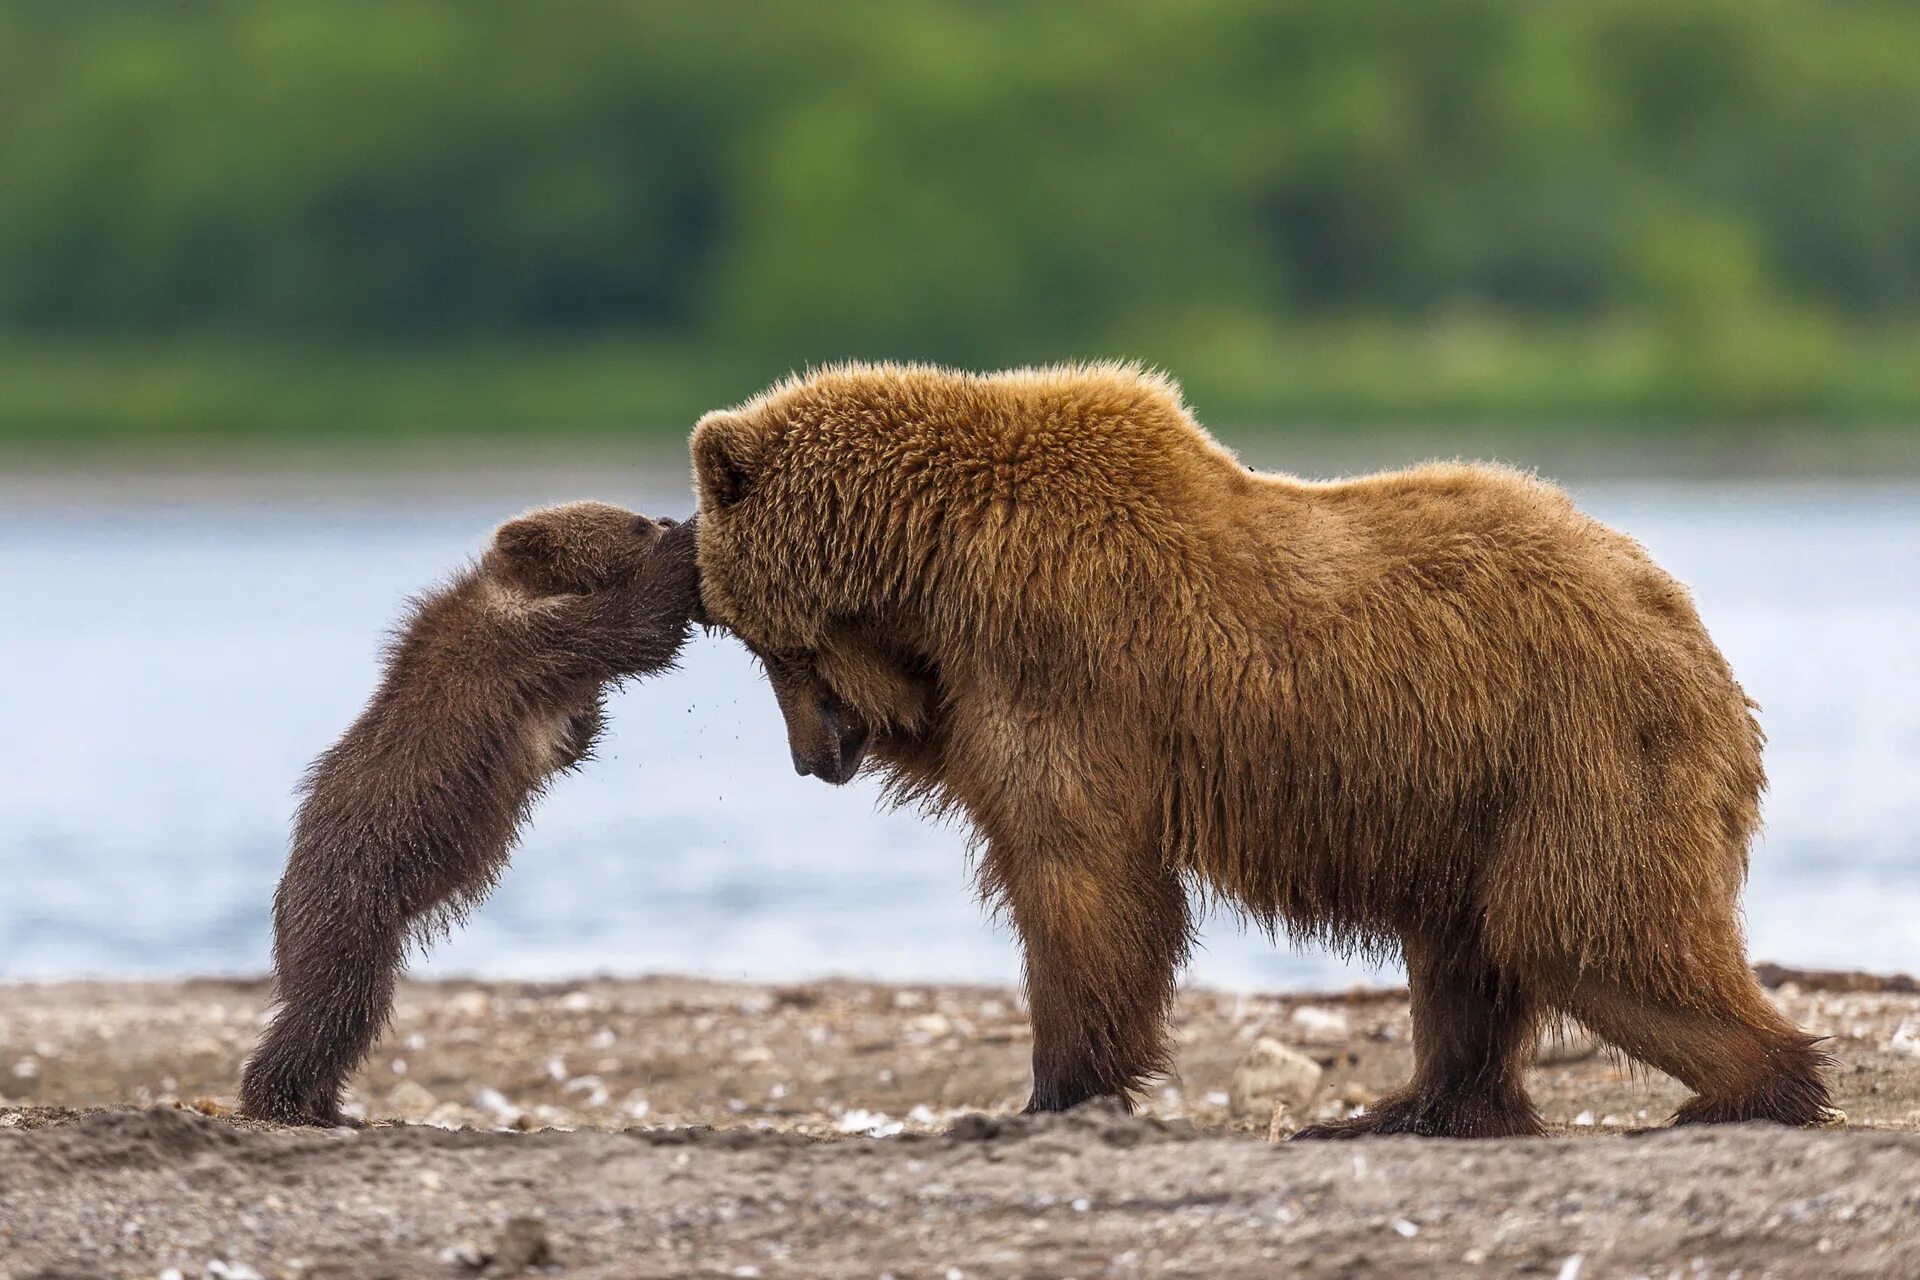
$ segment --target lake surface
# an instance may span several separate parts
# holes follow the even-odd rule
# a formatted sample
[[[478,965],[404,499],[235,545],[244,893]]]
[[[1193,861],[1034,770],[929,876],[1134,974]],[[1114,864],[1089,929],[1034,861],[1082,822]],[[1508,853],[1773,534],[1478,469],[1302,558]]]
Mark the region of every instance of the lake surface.
[[[499,518],[532,502],[588,493],[678,515],[690,505],[680,482],[613,477],[591,489],[396,499],[347,491],[250,500],[212,496],[0,501],[0,978],[259,972],[268,964],[268,912],[302,769],[353,717],[375,681],[378,644],[408,595],[475,552]],[[697,638],[679,670],[619,695],[598,761],[558,785],[538,812],[502,885],[472,923],[428,958],[427,972],[549,977],[662,970],[771,979],[840,973],[898,979],[1017,979],[1014,941],[986,920],[971,894],[964,831],[879,807],[871,783],[835,790],[793,775],[772,697],[737,643]],[[1920,490],[1909,487],[1585,487],[1587,509],[1631,532],[1694,588],[1703,615],[1763,712],[1773,784],[1747,899],[1754,955],[1790,964],[1920,969]],[[1192,979],[1235,987],[1338,983],[1369,975],[1317,950],[1297,951],[1217,917],[1208,921]]]

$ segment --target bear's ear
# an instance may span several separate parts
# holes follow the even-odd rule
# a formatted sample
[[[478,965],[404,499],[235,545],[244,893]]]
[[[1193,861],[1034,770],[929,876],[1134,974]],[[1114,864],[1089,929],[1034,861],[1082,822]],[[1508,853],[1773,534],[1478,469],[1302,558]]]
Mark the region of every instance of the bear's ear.
[[[494,547],[512,562],[523,564],[537,564],[551,562],[561,552],[561,540],[558,532],[549,522],[533,517],[522,517],[501,525],[494,535]]]
[[[696,484],[702,509],[721,510],[740,501],[751,487],[764,445],[764,437],[749,421],[735,413],[720,411],[706,414],[695,427],[690,443]]]

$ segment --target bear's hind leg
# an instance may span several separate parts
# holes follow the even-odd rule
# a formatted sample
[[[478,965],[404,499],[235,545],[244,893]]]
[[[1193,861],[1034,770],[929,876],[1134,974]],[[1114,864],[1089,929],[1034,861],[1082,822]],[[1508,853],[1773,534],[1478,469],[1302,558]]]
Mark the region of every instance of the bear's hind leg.
[[[1357,1117],[1305,1128],[1294,1136],[1301,1140],[1352,1138],[1372,1134],[1411,1134],[1437,1137],[1478,1138],[1538,1135],[1544,1131],[1525,1088],[1525,1072],[1533,1053],[1540,1020],[1539,1006],[1531,991],[1499,971],[1474,949],[1460,950],[1409,940],[1406,945],[1412,1008],[1415,1069],[1412,1081]]]
[[[1832,1123],[1836,1117],[1822,1072],[1829,1060],[1815,1042],[1778,1013],[1744,964],[1733,963],[1724,972],[1705,977],[1682,997],[1638,991],[1621,981],[1583,977],[1568,994],[1567,1010],[1604,1039],[1682,1082],[1696,1094],[1673,1117],[1676,1124],[1764,1120],[1792,1126],[1817,1126]]]

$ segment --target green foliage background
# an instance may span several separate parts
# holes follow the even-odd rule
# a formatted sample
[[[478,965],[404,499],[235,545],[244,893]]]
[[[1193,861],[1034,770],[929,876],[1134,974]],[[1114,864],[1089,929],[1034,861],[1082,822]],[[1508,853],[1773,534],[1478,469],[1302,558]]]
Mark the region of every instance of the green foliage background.
[[[545,429],[682,431],[691,415],[812,360],[885,355],[985,367],[1100,354],[1139,357],[1172,369],[1209,420],[1276,423],[1490,418],[1526,422],[1920,422],[1920,7],[1907,0],[1451,0],[1422,4],[1298,0],[600,3],[463,0],[15,0],[0,5],[0,435],[40,441]]]

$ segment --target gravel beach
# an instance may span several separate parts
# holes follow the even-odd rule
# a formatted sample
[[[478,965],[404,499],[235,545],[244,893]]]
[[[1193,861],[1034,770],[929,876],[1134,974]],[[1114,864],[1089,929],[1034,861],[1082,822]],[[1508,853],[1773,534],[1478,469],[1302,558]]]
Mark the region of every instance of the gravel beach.
[[[1909,981],[1765,971],[1787,1014],[1831,1039],[1844,1130],[1658,1129],[1683,1092],[1665,1077],[1627,1070],[1577,1038],[1551,1044],[1531,1086],[1555,1136],[1535,1141],[1275,1144],[1298,1125],[1361,1107],[1404,1076],[1410,1060],[1404,993],[1184,994],[1178,1012],[1179,1076],[1153,1092],[1137,1118],[1096,1106],[1064,1117],[1021,1118],[1029,1034],[1017,993],[995,988],[824,982],[781,987],[664,977],[555,984],[411,982],[354,1099],[369,1127],[329,1132],[279,1130],[230,1118],[233,1087],[266,1005],[264,982],[75,983],[0,985],[0,1277],[645,1276],[1268,1276],[1272,1275],[1823,1276],[1920,1274],[1920,998]]]

